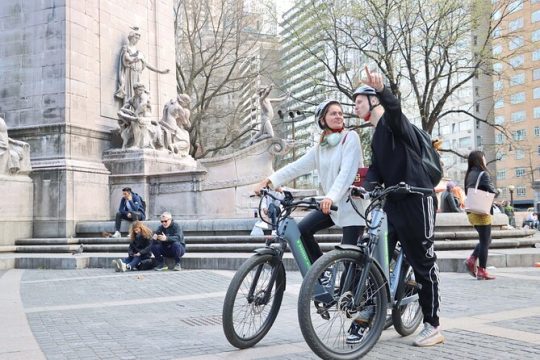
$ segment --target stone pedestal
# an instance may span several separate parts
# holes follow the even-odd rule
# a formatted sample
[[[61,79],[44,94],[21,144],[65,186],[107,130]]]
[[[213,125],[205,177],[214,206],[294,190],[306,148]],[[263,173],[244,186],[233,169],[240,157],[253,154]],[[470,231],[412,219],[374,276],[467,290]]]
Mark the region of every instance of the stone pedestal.
[[[109,216],[113,218],[118,208],[122,193],[122,188],[129,187],[135,192],[143,196],[147,204],[147,220],[157,219],[162,212],[169,211],[178,216],[183,212],[179,209],[185,209],[186,204],[193,203],[193,192],[200,189],[200,183],[206,174],[206,170],[199,166],[191,156],[179,156],[163,150],[143,149],[112,149],[105,152],[103,156],[103,162],[111,173],[109,178],[110,200]],[[152,189],[162,185],[168,188],[168,193],[175,194],[170,196],[158,196],[159,192]]]
[[[0,218],[0,245],[14,245],[15,240],[19,238],[28,238],[32,236],[33,206],[33,187],[32,180],[27,175],[0,175],[0,192],[2,199],[0,202],[0,214],[3,214]]]

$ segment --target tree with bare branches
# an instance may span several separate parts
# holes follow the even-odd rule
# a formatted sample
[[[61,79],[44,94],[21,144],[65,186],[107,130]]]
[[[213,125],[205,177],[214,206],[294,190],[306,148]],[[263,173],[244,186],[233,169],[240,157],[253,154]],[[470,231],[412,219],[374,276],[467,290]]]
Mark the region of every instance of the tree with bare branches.
[[[238,145],[254,128],[253,124],[242,124],[241,121],[252,111],[251,106],[242,103],[242,96],[249,96],[249,90],[254,96],[257,89],[257,80],[264,76],[264,51],[260,51],[264,35],[261,27],[260,14],[246,13],[243,0],[178,0],[175,6],[175,24],[177,44],[177,64],[176,68],[178,92],[189,95],[192,99],[190,136],[191,146],[190,154],[195,158],[201,158]]]

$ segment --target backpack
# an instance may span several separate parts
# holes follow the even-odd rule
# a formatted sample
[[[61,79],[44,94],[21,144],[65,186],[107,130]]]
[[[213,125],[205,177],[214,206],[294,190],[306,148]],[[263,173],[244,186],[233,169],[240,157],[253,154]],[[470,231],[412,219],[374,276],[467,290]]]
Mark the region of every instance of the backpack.
[[[145,201],[140,194],[136,193],[133,193],[140,197],[142,207],[144,212],[146,213],[146,208],[147,206]]]
[[[412,125],[420,146],[421,152],[419,155],[416,151],[412,151],[412,153],[420,157],[420,162],[425,172],[429,177],[433,187],[437,187],[443,176],[443,169],[440,157],[440,155],[433,145],[432,139],[430,134],[414,125]]]

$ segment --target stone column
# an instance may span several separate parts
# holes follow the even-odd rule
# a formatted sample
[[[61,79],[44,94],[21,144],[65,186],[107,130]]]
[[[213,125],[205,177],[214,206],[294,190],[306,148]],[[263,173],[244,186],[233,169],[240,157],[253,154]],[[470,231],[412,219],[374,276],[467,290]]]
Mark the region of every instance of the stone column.
[[[138,26],[143,35],[139,45],[149,62],[160,68],[175,69],[174,49],[173,6],[172,0],[141,1],[121,0],[85,0],[69,1],[47,0],[2,0],[0,4],[0,14],[2,18],[0,36],[0,115],[4,115],[12,138],[28,142],[31,147],[32,178],[34,183],[34,237],[61,237],[74,235],[75,225],[80,220],[110,220],[110,201],[109,173],[102,161],[102,153],[111,148],[112,131],[117,128],[116,113],[121,105],[114,97],[117,77],[118,55],[131,26]],[[165,75],[146,72],[142,76],[155,102],[153,108],[156,116],[167,100],[176,96],[174,70]]]

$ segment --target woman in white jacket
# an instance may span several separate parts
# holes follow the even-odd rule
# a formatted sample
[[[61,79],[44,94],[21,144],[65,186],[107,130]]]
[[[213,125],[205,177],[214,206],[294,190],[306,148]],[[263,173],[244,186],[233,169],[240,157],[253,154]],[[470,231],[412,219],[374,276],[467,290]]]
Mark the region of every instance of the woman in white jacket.
[[[313,211],[303,218],[299,224],[302,240],[312,263],[322,255],[319,245],[314,238],[314,234],[319,231],[337,225],[343,229],[343,236],[342,243],[356,245],[358,237],[363,233],[365,222],[354,210],[347,200],[348,187],[353,183],[359,167],[363,167],[362,153],[358,133],[344,129],[344,118],[341,104],[335,100],[328,100],[319,104],[315,112],[315,119],[322,131],[320,142],[311,148],[305,155],[272,174],[257,185],[256,193],[265,187],[277,188],[298,177],[316,169],[318,172],[320,184],[324,193],[324,198],[321,203],[321,210]],[[331,211],[330,206],[334,204],[338,207],[338,211]],[[360,208],[363,207],[360,200],[355,200]]]

